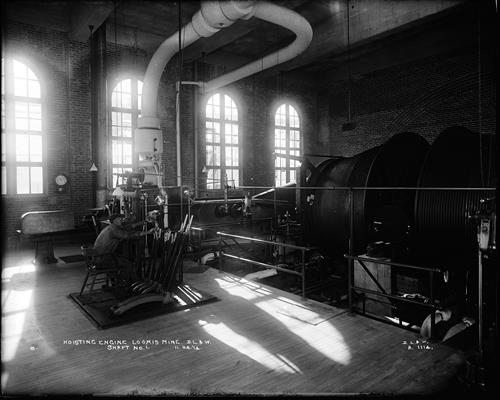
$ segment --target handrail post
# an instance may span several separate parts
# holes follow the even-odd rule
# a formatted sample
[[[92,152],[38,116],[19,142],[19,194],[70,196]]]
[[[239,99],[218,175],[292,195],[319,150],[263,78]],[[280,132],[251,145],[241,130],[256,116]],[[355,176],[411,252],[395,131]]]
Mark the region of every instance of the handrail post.
[[[305,249],[303,249],[302,252],[302,296],[305,300],[306,294],[306,286],[305,281],[306,277],[305,272]]]
[[[219,273],[223,272],[222,271],[222,236],[219,234],[219,267]]]
[[[354,229],[353,222],[354,214],[353,216],[354,211],[353,198],[353,191],[351,187],[349,190],[349,206],[350,210],[349,215],[349,254],[352,258],[354,252],[353,235]],[[348,294],[349,310],[351,313],[353,309],[352,298],[352,292],[353,276],[352,278],[353,270],[353,259],[349,257],[348,264]]]
[[[435,272],[431,271],[429,272],[430,278],[430,295],[431,305],[434,306],[434,273]],[[435,316],[435,312],[434,307],[432,310],[431,317],[430,336],[431,340],[432,340],[434,336]]]

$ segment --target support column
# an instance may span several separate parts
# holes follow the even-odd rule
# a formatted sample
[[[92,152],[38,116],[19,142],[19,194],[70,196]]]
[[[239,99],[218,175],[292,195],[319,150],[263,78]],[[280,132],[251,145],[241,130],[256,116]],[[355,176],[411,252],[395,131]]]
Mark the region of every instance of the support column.
[[[104,207],[107,196],[107,182],[108,170],[107,166],[108,154],[108,139],[107,120],[108,116],[107,107],[106,65],[106,24],[102,24],[94,34],[92,39],[91,54],[91,104],[92,126],[92,157],[93,161],[98,168],[94,190],[96,194],[95,199],[95,207]]]

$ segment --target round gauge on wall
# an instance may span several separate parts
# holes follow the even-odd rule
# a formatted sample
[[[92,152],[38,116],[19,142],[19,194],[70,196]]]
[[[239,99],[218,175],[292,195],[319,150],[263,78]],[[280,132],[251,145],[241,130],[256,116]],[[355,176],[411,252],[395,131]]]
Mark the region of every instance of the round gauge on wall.
[[[62,193],[60,192],[64,192],[66,187],[68,183],[68,178],[66,175],[62,174],[58,174],[55,178],[56,188],[57,186],[57,192]]]

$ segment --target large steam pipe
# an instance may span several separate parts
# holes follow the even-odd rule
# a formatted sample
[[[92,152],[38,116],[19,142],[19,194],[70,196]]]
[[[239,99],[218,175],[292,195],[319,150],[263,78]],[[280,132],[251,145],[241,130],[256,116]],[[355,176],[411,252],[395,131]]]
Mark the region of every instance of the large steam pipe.
[[[202,2],[201,9],[194,14],[191,21],[182,28],[180,34],[182,38],[181,48],[185,48],[197,40],[202,37],[209,37],[216,33],[221,29],[231,25],[238,19],[244,17],[252,12],[255,0],[237,2],[233,1],[227,2],[216,2],[212,1]],[[142,115],[138,121],[138,128],[160,129],[160,125],[157,110],[157,97],[160,80],[164,69],[170,60],[179,51],[179,45],[178,41],[179,33],[176,32],[164,41],[159,47],[153,55],[149,63],[144,77],[143,96],[143,104]]]
[[[150,137],[159,137],[160,122],[157,110],[157,97],[160,80],[166,65],[179,49],[178,37],[182,37],[181,49],[188,46],[200,38],[211,36],[223,28],[231,25],[238,19],[249,19],[254,15],[261,19],[283,26],[293,31],[297,36],[294,42],[284,48],[225,75],[208,82],[204,86],[206,91],[215,89],[279,64],[291,59],[306,49],[312,38],[312,28],[306,19],[291,10],[263,1],[256,4],[255,0],[239,1],[205,1],[201,3],[201,8],[192,18],[191,22],[184,26],[180,33],[176,32],[164,41],[155,52],[147,68],[144,80],[142,116],[138,120],[138,128],[136,132],[136,141],[146,140]],[[180,141],[177,134],[177,178],[179,185],[182,173],[180,169]]]
[[[308,21],[303,17],[297,13],[291,10],[265,1],[260,1],[255,7],[254,16],[258,18],[284,27],[294,32],[296,36],[295,40],[291,44],[264,57],[219,77],[206,82],[204,86],[205,91],[211,91],[256,73],[275,66],[296,57],[308,47],[312,39],[313,34],[312,29]]]

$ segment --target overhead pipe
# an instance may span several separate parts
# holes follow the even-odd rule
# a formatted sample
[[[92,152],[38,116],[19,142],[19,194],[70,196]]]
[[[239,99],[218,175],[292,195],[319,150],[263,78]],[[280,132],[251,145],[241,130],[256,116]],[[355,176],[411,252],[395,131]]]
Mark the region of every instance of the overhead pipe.
[[[228,73],[222,76],[211,80],[205,83],[204,90],[207,92],[211,91],[264,70],[285,62],[297,56],[305,50],[309,45],[312,39],[313,34],[312,29],[308,21],[303,17],[294,11],[274,4],[266,1],[259,1],[254,8],[254,16],[258,18],[274,24],[279,25],[292,31],[297,36],[291,44],[264,57]]]
[[[180,47],[185,48],[197,40],[202,37],[209,37],[216,33],[225,27],[232,25],[235,21],[252,13],[255,2],[255,0],[249,0],[247,1],[233,1],[227,2],[223,1],[219,2],[211,1],[202,2],[200,10],[194,14],[191,21],[182,28],[180,35],[183,39]],[[138,128],[160,129],[160,125],[157,110],[157,97],[160,80],[164,69],[170,60],[179,51],[179,33],[176,32],[164,41],[159,47],[153,55],[149,63],[144,77],[142,115],[138,120]]]
[[[159,84],[164,68],[176,53],[200,38],[211,36],[223,28],[232,25],[237,19],[252,15],[255,0],[240,1],[202,2],[200,10],[194,14],[191,21],[178,32],[174,33],[159,46],[149,63],[144,77],[142,114],[138,119],[134,140],[137,153],[152,156],[147,143],[157,142],[157,152],[152,155],[158,157],[163,151],[163,138],[160,128],[160,121],[157,109],[157,100]],[[177,182],[178,186],[182,186],[182,175],[180,155],[180,126],[178,105],[179,93],[178,88],[176,99],[176,128]],[[156,160],[156,164],[160,165],[160,160]]]
[[[292,10],[264,1],[256,2],[255,0],[239,1],[203,1],[200,10],[194,14],[191,21],[183,27],[180,33],[176,32],[164,41],[155,52],[147,68],[144,79],[142,115],[138,120],[138,128],[135,135],[136,149],[144,148],[142,144],[154,138],[158,139],[158,152],[162,152],[162,137],[160,129],[160,121],[157,110],[157,100],[159,84],[164,68],[176,53],[202,37],[209,37],[226,27],[232,25],[237,19],[248,19],[254,16],[289,29],[296,34],[296,39],[288,46],[236,70],[203,84],[205,91],[211,91],[228,84],[284,62],[296,56],[306,49],[312,39],[312,29],[307,20]],[[177,110],[176,124],[177,136],[177,178],[178,186],[182,184],[180,163],[179,110]],[[179,47],[179,37],[184,39]],[[178,98],[180,85],[176,91]]]

